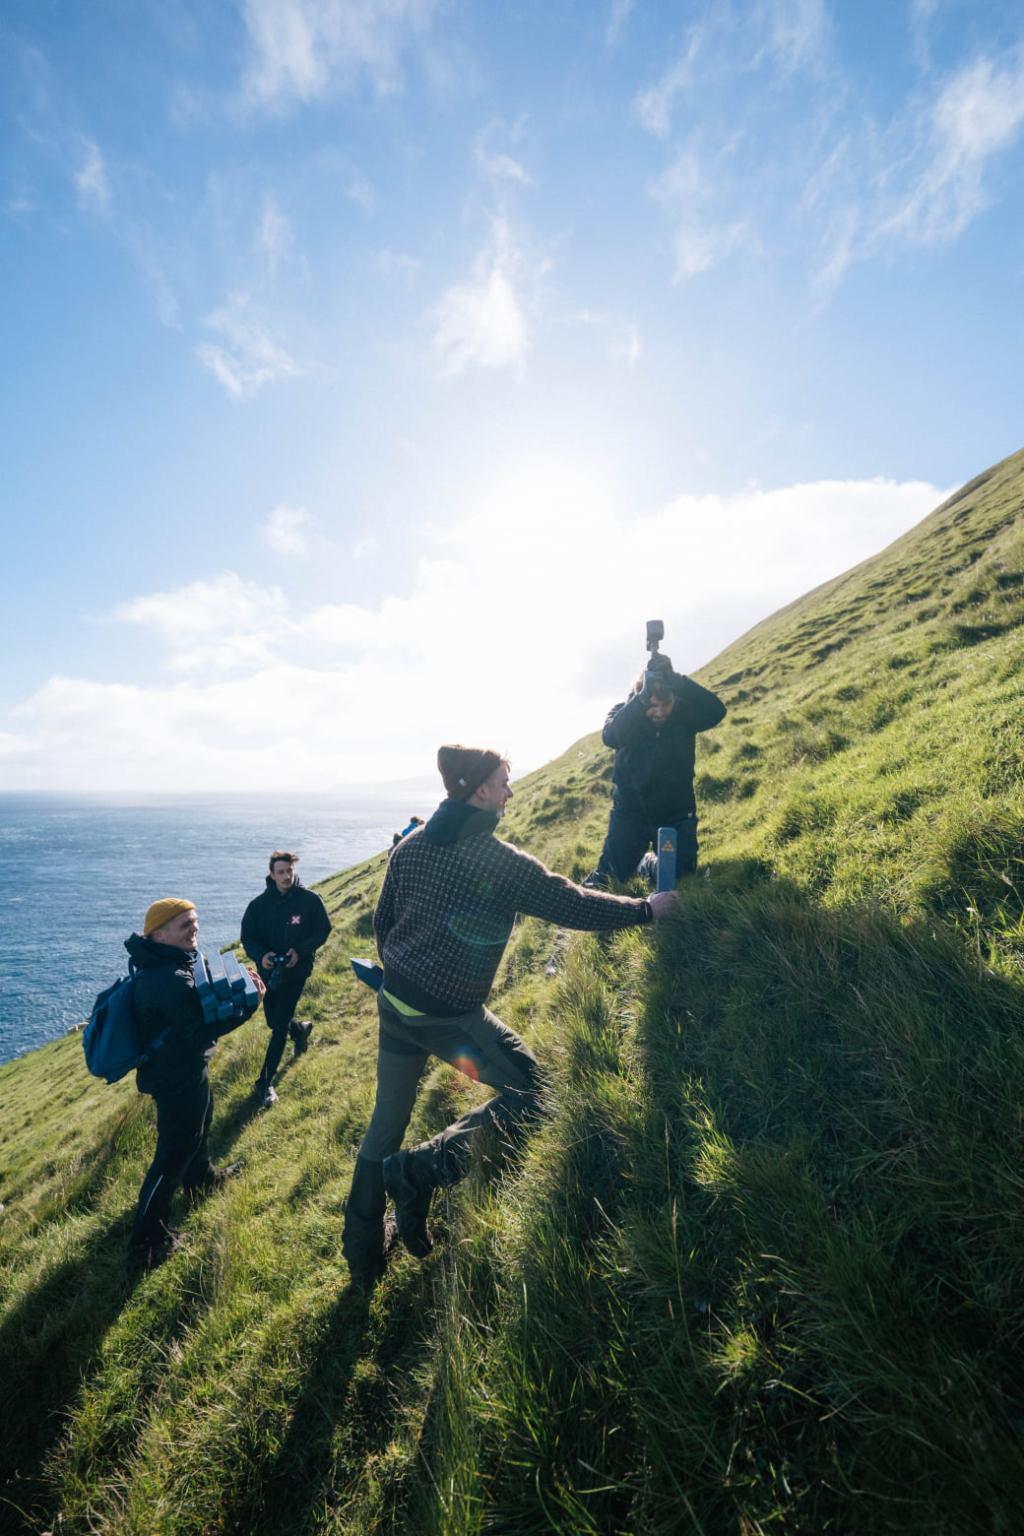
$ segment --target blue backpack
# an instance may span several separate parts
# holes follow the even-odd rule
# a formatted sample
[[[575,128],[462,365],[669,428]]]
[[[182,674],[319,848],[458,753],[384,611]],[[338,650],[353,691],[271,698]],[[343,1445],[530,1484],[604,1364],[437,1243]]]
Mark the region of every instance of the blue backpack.
[[[87,1068],[91,1074],[112,1084],[151,1058],[161,1046],[169,1032],[166,1028],[144,1049],[140,1043],[134,1007],[135,966],[130,963],[130,975],[119,979],[97,996],[88,1022],[83,1033],[83,1046]]]

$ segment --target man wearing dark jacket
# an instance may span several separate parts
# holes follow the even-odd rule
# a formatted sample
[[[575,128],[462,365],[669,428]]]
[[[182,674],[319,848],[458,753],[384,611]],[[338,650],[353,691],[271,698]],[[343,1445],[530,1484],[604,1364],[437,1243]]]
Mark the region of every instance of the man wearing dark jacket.
[[[208,1140],[212,1116],[212,1100],[207,1065],[218,1037],[236,1028],[240,1020],[206,1023],[194,978],[199,926],[195,906],[186,898],[166,898],[149,906],[141,935],[133,934],[124,944],[136,970],[132,1001],[141,1045],[147,1049],[158,1043],[153,1055],[136,1070],[137,1090],[154,1096],[157,1116],[157,1143],[154,1158],[142,1184],[130,1240],[130,1259],[136,1265],[149,1268],[165,1259],[178,1244],[179,1235],[168,1227],[172,1196],[180,1183],[190,1201],[196,1201],[238,1171],[238,1164],[216,1170],[208,1156]]]
[[[268,1109],[278,1099],[272,1082],[290,1036],[297,1056],[306,1051],[313,1024],[294,1020],[295,1009],[313,967],[315,950],[325,942],[332,928],[321,897],[302,886],[294,870],[300,855],[276,849],[271,855],[265,891],[249,903],[242,920],[241,937],[245,951],[267,983],[264,1005],[265,1018],[271,1033],[263,1066],[253,1092]],[[275,969],[275,960],[285,955],[285,962]]]
[[[696,734],[719,724],[727,711],[717,696],[686,676],[674,673],[668,657],[655,655],[648,670],[638,678],[627,700],[612,707],[601,735],[605,745],[615,750],[612,806],[606,838],[597,868],[583,884],[603,889],[611,877],[624,881],[636,872],[641,859],[656,841],[659,827],[674,827],[677,834],[677,873],[694,873],[697,866],[697,817],[693,783]]]
[[[415,1256],[424,1257],[433,1246],[426,1221],[433,1189],[455,1183],[466,1172],[474,1138],[487,1125],[513,1141],[542,1105],[539,1064],[523,1041],[484,1005],[518,912],[579,930],[606,931],[647,923],[669,910],[675,893],[654,895],[647,901],[586,891],[494,834],[511,793],[508,762],[494,751],[444,745],[437,761],[448,796],[425,826],[404,837],[391,854],[373,922],[384,975],[378,994],[379,1036],[376,1104],[359,1152],[347,1206],[342,1246],[355,1284],[371,1285],[385,1268],[384,1217],[387,1194],[394,1199],[398,1235]],[[413,1108],[419,1080],[431,1054],[496,1090],[496,1096],[418,1147],[402,1152],[399,1148]]]

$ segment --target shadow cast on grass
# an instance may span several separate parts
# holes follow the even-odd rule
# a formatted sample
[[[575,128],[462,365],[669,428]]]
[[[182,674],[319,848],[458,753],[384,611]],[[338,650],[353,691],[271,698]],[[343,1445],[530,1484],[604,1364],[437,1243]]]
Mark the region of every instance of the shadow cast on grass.
[[[876,909],[826,909],[787,883],[725,880],[683,902],[660,936],[647,976],[636,1039],[650,1089],[626,1263],[642,1366],[658,1414],[640,1408],[649,1456],[661,1468],[692,1456],[689,1492],[701,1520],[756,1529],[782,1512],[803,1529],[913,1533],[1013,1529],[1024,1491],[1018,1427],[1024,1419],[1023,1225],[1019,1217],[1019,1084],[1024,1074],[1020,989],[986,971],[955,937],[932,921],[900,921]]]
[[[0,1470],[0,1528],[4,1528],[4,1515],[37,1513],[44,1493],[42,1470],[47,1457],[63,1435],[68,1411],[76,1397],[81,1380],[96,1359],[106,1336],[141,1277],[128,1271],[125,1261],[128,1220],[123,1218],[92,1235],[82,1251],[57,1265],[13,1308],[0,1325]]]
[[[311,1343],[308,1363],[277,1454],[268,1462],[252,1495],[236,1502],[224,1514],[224,1536],[263,1536],[288,1531],[290,1536],[306,1536],[321,1528],[332,1512],[359,1500],[372,1459],[392,1442],[399,1428],[397,1383],[415,1374],[429,1349],[419,1318],[425,1281],[417,1273],[408,1287],[389,1294],[386,1308],[371,1306],[371,1298],[350,1285],[340,1294]],[[392,1529],[375,1523],[373,1529]]]

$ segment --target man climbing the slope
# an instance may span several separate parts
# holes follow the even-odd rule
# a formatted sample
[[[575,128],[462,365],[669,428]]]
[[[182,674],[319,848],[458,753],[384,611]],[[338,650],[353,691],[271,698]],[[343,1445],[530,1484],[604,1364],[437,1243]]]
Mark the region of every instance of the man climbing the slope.
[[[488,1126],[513,1143],[541,1109],[541,1072],[532,1051],[484,1005],[518,912],[571,928],[603,932],[647,923],[670,910],[675,893],[654,894],[648,901],[584,890],[494,834],[511,794],[508,761],[495,751],[451,745],[440,748],[437,762],[448,796],[425,826],[404,838],[391,854],[373,922],[384,977],[378,993],[379,1037],[376,1104],[359,1152],[345,1216],[343,1248],[354,1283],[368,1287],[382,1274],[385,1262],[384,1216],[388,1194],[394,1201],[398,1235],[416,1257],[425,1257],[433,1247],[427,1220],[433,1190],[453,1184],[466,1173],[477,1132]],[[431,1054],[496,1090],[496,1096],[417,1147],[398,1151],[413,1109],[419,1080]]]
[[[612,805],[605,843],[596,869],[582,883],[589,888],[606,889],[611,878],[625,881],[639,870],[653,880],[656,854],[646,852],[656,844],[659,827],[674,827],[677,834],[677,871],[681,875],[697,871],[697,816],[693,782],[696,735],[719,724],[727,711],[716,695],[684,675],[674,673],[668,656],[654,655],[647,669],[635,681],[628,699],[612,707],[601,734],[604,744],[615,751]]]
[[[265,1019],[271,1034],[262,1068],[254,1088],[254,1096],[268,1109],[278,1100],[273,1080],[290,1037],[297,1057],[308,1049],[313,1023],[295,1020],[294,1013],[313,966],[315,951],[326,941],[332,926],[321,897],[303,886],[294,871],[300,855],[277,849],[270,856],[265,890],[248,905],[242,919],[241,936],[243,947],[267,984],[264,1000]],[[275,961],[285,955],[284,964],[275,967]]]
[[[136,969],[132,998],[140,1045],[148,1051],[158,1042],[149,1059],[139,1066],[136,1076],[138,1090],[155,1098],[157,1121],[157,1144],[153,1160],[143,1182],[130,1239],[130,1261],[134,1267],[151,1268],[169,1256],[179,1244],[179,1235],[168,1226],[172,1199],[179,1183],[192,1203],[212,1191],[238,1171],[238,1163],[217,1170],[209,1159],[208,1146],[213,1104],[207,1065],[219,1036],[237,1028],[240,1018],[206,1024],[195,982],[199,922],[194,903],[184,898],[165,898],[152,904],[146,912],[142,935],[133,934],[124,944]],[[253,972],[258,989],[263,985]]]

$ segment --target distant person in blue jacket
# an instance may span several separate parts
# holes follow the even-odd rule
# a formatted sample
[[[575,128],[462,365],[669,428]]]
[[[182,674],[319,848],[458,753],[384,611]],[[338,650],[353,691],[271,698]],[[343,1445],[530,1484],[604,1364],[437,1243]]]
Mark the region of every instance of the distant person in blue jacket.
[[[148,1049],[160,1036],[164,1038],[148,1061],[139,1066],[136,1077],[138,1090],[155,1098],[157,1122],[157,1143],[153,1159],[142,1185],[130,1239],[130,1262],[136,1267],[151,1268],[169,1256],[179,1244],[180,1235],[168,1226],[173,1195],[180,1184],[191,1203],[213,1190],[238,1171],[238,1163],[215,1169],[207,1152],[213,1105],[207,1066],[218,1038],[237,1027],[241,1019],[208,1023],[204,1019],[194,974],[198,947],[199,917],[191,900],[171,896],[155,902],[147,909],[142,934],[134,933],[124,943],[134,967],[133,1004],[140,1045]]]
[[[727,711],[717,696],[688,677],[674,672],[668,656],[654,655],[647,670],[636,679],[628,699],[613,706],[606,719],[602,734],[604,744],[615,751],[612,804],[607,834],[597,867],[582,884],[604,889],[612,878],[623,882],[639,871],[651,875],[658,827],[672,826],[677,832],[677,870],[680,875],[694,873],[697,867],[697,815],[693,784],[696,734],[720,724]]]
[[[313,1024],[309,1020],[297,1021],[294,1016],[302,992],[313,968],[315,951],[326,941],[332,927],[321,897],[301,884],[294,870],[300,855],[286,850],[275,850],[270,856],[265,890],[248,905],[242,919],[241,934],[242,945],[268,987],[264,999],[265,1020],[272,1033],[254,1093],[266,1109],[278,1100],[273,1080],[290,1037],[297,1057],[308,1049]],[[285,956],[284,965],[275,966],[277,956]]]

